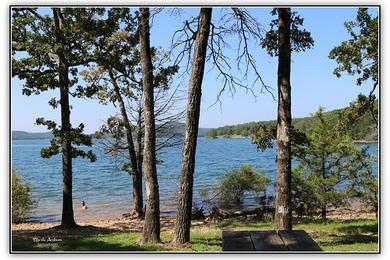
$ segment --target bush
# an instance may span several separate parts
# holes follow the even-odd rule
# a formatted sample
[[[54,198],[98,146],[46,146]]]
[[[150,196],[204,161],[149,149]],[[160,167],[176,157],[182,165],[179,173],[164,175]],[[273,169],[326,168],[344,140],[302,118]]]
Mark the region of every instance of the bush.
[[[291,198],[292,208],[295,212],[298,217],[308,216],[310,217],[315,216],[318,212],[318,202],[317,195],[315,189],[311,183],[307,182],[305,178],[300,173],[297,169],[293,169],[291,179],[292,183],[291,184]]]
[[[16,171],[12,170],[12,223],[18,223],[23,221],[32,208],[36,206],[37,202],[32,198],[31,193],[31,187],[27,184],[18,176]]]
[[[246,191],[247,192],[255,192],[257,193],[262,192],[266,192],[268,184],[272,181],[261,173],[256,173],[251,166],[247,165],[240,168],[232,170],[222,177],[220,184],[218,188],[219,192],[219,198],[225,202],[241,202]]]

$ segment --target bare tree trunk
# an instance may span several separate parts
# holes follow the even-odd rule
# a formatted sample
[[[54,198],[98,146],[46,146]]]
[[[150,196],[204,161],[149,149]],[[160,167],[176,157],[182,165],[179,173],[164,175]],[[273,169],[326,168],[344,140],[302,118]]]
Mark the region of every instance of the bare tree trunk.
[[[146,181],[146,207],[144,224],[143,229],[143,235],[141,243],[149,243],[160,242],[160,226],[159,191],[156,167],[156,159],[155,148],[156,136],[155,129],[154,106],[153,70],[151,58],[150,41],[149,16],[150,18],[149,8],[140,8],[139,11],[140,40],[141,52],[141,64],[144,100],[144,118],[145,122],[144,149],[144,162],[143,162]]]
[[[321,172],[323,181],[322,186],[323,184],[322,190],[324,198],[327,195],[325,195],[327,191],[325,179],[326,179],[325,161],[325,153],[326,152],[322,151],[321,162]],[[322,221],[324,221],[325,223],[327,216],[327,210],[326,201],[324,201],[321,206],[321,215]]]
[[[278,77],[278,108],[277,131],[277,145],[278,149],[277,156],[277,181],[276,194],[275,217],[275,230],[292,230],[291,190],[291,141],[290,137],[291,129],[291,95],[290,76],[291,56],[290,33],[290,24],[291,12],[290,8],[278,8],[279,20],[278,42],[279,52]]]
[[[195,165],[195,159],[197,140],[199,122],[201,98],[201,89],[204,72],[206,52],[207,52],[207,46],[210,29],[212,10],[211,8],[201,8],[195,46],[194,54],[192,62],[192,71],[189,83],[187,112],[185,136],[183,150],[182,166],[179,191],[178,196],[178,208],[175,231],[175,238],[174,243],[179,244],[190,242],[190,232],[193,190],[193,177]]]
[[[73,228],[77,226],[74,219],[72,192],[72,154],[70,113],[69,100],[69,83],[68,68],[66,65],[66,60],[62,48],[58,55],[59,80],[60,88],[61,123],[61,135],[63,176],[63,201],[62,214],[61,227],[67,229]],[[56,40],[58,43],[62,42],[61,22],[62,16],[59,8],[53,8],[53,15],[55,22],[55,28]]]
[[[142,184],[142,171],[139,171],[136,153],[133,140],[132,133],[132,127],[128,118],[124,101],[120,92],[120,89],[111,71],[109,72],[118,101],[123,121],[126,131],[126,135],[128,147],[128,151],[130,159],[133,183],[133,209],[132,216],[138,218],[143,218],[143,207]]]
[[[143,108],[139,107],[138,114],[137,122],[136,139],[136,146],[137,166],[140,173],[142,173],[143,161],[143,151],[142,146],[143,132],[143,128],[142,124],[143,116],[142,109]],[[142,181],[141,183],[141,188],[142,186]]]

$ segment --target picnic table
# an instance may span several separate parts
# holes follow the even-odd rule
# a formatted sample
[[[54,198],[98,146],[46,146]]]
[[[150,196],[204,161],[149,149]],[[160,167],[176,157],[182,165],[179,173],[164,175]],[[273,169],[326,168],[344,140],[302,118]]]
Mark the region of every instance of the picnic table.
[[[271,252],[290,251],[322,251],[315,241],[303,230],[294,230],[290,231],[222,231],[222,251],[267,251]]]

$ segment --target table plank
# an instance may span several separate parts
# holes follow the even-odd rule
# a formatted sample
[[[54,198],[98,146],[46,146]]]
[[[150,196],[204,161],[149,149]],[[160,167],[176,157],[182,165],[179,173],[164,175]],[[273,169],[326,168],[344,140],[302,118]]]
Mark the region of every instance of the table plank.
[[[222,250],[225,251],[254,251],[254,247],[249,233],[248,231],[223,231],[222,234]]]
[[[288,251],[287,247],[283,242],[279,235],[278,235],[276,231],[249,231],[254,246],[256,251]]]
[[[278,231],[278,233],[281,238],[290,251],[322,251],[322,250],[312,238],[303,230],[293,230],[291,231]]]

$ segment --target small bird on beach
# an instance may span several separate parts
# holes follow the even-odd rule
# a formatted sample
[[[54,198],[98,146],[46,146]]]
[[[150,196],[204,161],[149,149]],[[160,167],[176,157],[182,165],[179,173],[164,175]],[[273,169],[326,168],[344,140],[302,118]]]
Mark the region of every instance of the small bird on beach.
[[[84,200],[83,202],[82,200],[81,205],[82,210],[87,210],[88,208]]]

